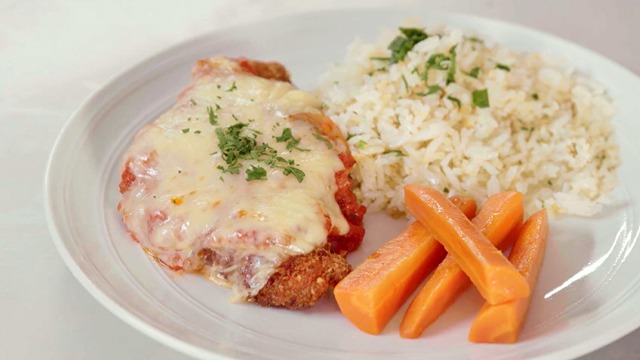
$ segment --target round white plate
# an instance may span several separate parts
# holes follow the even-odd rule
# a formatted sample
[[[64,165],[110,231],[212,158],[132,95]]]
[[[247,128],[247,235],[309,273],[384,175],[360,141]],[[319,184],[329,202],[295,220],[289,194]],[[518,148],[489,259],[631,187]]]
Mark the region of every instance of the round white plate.
[[[279,359],[284,358],[313,359],[459,359],[568,358],[584,354],[617,339],[640,326],[640,250],[634,246],[638,236],[638,212],[640,164],[637,160],[640,105],[640,78],[607,59],[561,39],[511,24],[466,16],[431,13],[423,8],[386,8],[300,14],[226,30],[193,39],[149,59],[114,79],[83,104],[62,131],[51,157],[46,177],[46,211],[54,240],[68,267],[93,296],[127,323],[167,345],[201,358]],[[357,36],[373,41],[384,28],[395,28],[407,16],[419,16],[425,23],[446,23],[454,27],[472,30],[515,49],[553,54],[566,59],[604,85],[617,102],[618,111],[614,120],[624,162],[619,172],[621,184],[614,194],[615,202],[600,216],[587,219],[567,217],[553,220],[545,261],[520,343],[513,345],[479,345],[466,342],[470,322],[482,301],[472,288],[418,340],[402,340],[397,331],[402,309],[379,337],[358,332],[340,313],[333,299],[327,299],[311,310],[297,312],[228,303],[229,292],[197,276],[171,274],[147,257],[124,231],[116,209],[121,155],[138,129],[168,109],[190,77],[190,68],[197,59],[213,55],[241,56],[282,62],[288,67],[297,85],[310,90],[331,62],[343,60],[347,44]],[[366,221],[367,233],[364,246],[349,259],[355,264],[399,231],[404,224],[380,214],[369,214]]]

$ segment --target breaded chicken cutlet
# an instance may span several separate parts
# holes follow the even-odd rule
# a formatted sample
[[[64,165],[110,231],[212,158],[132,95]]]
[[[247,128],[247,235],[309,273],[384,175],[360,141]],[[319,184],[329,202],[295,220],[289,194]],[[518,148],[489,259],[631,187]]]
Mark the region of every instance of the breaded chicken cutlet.
[[[364,235],[362,220],[366,209],[358,203],[351,189],[349,174],[354,163],[346,142],[335,124],[321,113],[320,104],[313,96],[292,86],[286,69],[278,63],[216,57],[198,61],[193,69],[191,82],[182,92],[172,108],[139,131],[124,156],[120,187],[122,198],[118,207],[129,235],[149,254],[162,264],[175,271],[198,272],[217,283],[231,288],[234,300],[250,301],[265,306],[304,309],[315,304],[351,270],[344,256],[359,247]]]

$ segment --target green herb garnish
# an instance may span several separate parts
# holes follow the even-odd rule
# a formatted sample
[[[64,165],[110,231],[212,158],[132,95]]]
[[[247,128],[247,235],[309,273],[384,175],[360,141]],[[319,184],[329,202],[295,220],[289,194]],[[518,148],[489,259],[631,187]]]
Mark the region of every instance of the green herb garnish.
[[[447,99],[451,100],[452,102],[456,104],[459,109],[461,106],[461,102],[458,98],[451,96],[447,96]]]
[[[465,74],[469,76],[477,79],[480,71],[480,68],[478,67],[474,67],[472,70]]]
[[[263,167],[251,165],[251,168],[245,171],[246,175],[246,179],[247,181],[258,180],[265,180],[267,175],[266,171]]]
[[[537,93],[533,93],[531,96],[532,99],[537,100],[539,99],[539,97]]]
[[[199,134],[202,132],[200,130],[196,130],[195,129],[194,134]]]
[[[207,108],[208,118],[209,116],[209,121],[211,125],[217,125],[218,123],[217,119],[217,115],[214,111],[213,107],[209,106]],[[219,106],[216,104],[217,109],[219,109]]]
[[[456,59],[457,55],[456,50],[457,45],[454,45],[450,50],[450,64],[447,76],[446,84],[448,85],[449,84],[455,82],[456,63]]]
[[[390,63],[393,64],[398,62],[404,59],[409,51],[411,51],[416,44],[422,41],[428,37],[424,30],[416,28],[398,28],[402,34],[398,36],[389,44],[388,49],[391,50]]]
[[[474,90],[472,93],[472,100],[473,104],[480,108],[486,108],[490,106],[489,102],[488,91],[487,89],[483,89],[481,90]]]
[[[239,122],[226,128],[218,128],[215,130],[222,159],[226,162],[226,166],[217,166],[224,173],[239,174],[242,160],[251,160],[263,163],[272,168],[282,169],[284,175],[293,175],[300,182],[304,179],[305,173],[301,170],[295,167],[295,162],[279,156],[277,150],[266,143],[258,143],[256,139],[258,131],[249,128],[247,123]],[[258,166],[253,166],[247,170],[247,180],[253,180],[260,179],[262,172]],[[286,133],[283,132],[283,136],[289,141],[295,139],[290,130]]]
[[[236,90],[237,88],[236,83],[234,80],[230,88],[224,91],[229,92]]]
[[[427,96],[438,92],[441,91],[441,87],[438,85],[432,85],[427,87],[427,91],[426,92],[422,92],[416,93],[417,95],[422,96]]]
[[[367,144],[365,141],[361,140],[360,139],[356,145],[357,148],[361,150],[364,150],[362,149],[366,148]]]
[[[384,152],[383,151],[383,155],[391,154],[395,154],[396,157],[402,157],[406,156],[402,151],[396,150],[388,150]]]
[[[191,105],[195,105],[194,106],[198,104],[192,99],[190,99],[190,101]]]
[[[288,166],[283,169],[283,174],[286,175],[293,175],[299,181],[297,182],[302,182],[305,176],[305,173],[301,170],[292,166]]]
[[[191,130],[188,128],[184,128],[180,131],[182,131],[182,133],[187,133]]]
[[[448,187],[444,187],[443,189],[443,193],[448,194],[449,194],[450,191]]]
[[[378,61],[391,61],[391,57],[370,57],[369,59],[371,60]]]
[[[509,72],[510,71],[510,67],[506,65],[500,63],[496,63],[496,68],[499,69]]]
[[[480,43],[484,43],[484,40],[481,39],[477,37],[473,36],[469,37],[465,37],[465,40],[472,42]]]
[[[439,53],[431,55],[427,61],[425,70],[433,69],[438,70],[448,70],[450,66],[450,58],[445,55],[441,53]]]
[[[284,128],[281,135],[275,138],[277,142],[284,142],[289,140],[293,138],[291,129],[289,128]]]
[[[286,142],[286,149],[289,150],[296,149],[302,151],[309,151],[308,149],[304,149],[297,147],[301,140],[299,139],[301,138],[296,138],[293,136],[290,128],[285,128],[280,136],[276,137],[275,138],[277,142]]]
[[[404,77],[404,73],[401,77],[405,87],[405,89],[408,93],[409,91],[409,86],[405,76]]]

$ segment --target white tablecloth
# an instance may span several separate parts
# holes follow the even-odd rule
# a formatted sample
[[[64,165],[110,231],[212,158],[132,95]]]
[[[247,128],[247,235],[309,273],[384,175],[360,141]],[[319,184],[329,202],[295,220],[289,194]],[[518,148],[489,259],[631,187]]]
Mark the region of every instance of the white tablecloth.
[[[371,2],[323,1],[297,1],[195,0],[168,2],[156,1],[98,1],[50,0],[12,1],[3,0],[0,6],[0,274],[0,359],[186,359],[183,355],[156,342],[119,320],[89,295],[66,268],[51,242],[43,210],[43,178],[48,157],[55,138],[65,122],[86,97],[123,70],[160,50],[196,35],[222,27],[275,15],[338,6],[348,7]],[[591,0],[558,2],[550,0],[524,1],[494,0],[435,0],[424,3],[429,11],[454,11],[507,20],[555,34],[603,54],[635,72],[640,74],[640,40],[640,2],[620,0],[612,1]],[[635,331],[622,339],[583,358],[585,359],[640,359],[640,331]]]

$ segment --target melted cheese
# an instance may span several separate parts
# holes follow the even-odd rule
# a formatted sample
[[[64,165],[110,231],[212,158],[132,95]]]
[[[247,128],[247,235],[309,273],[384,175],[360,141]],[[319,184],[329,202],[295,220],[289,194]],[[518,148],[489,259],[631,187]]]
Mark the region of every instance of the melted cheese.
[[[337,154],[345,150],[343,144],[334,141],[332,147],[320,138],[314,126],[304,121],[292,121],[288,115],[304,112],[319,112],[319,103],[311,95],[283,82],[267,80],[238,71],[234,62],[215,58],[216,68],[211,74],[199,77],[182,94],[176,105],[153,123],[141,129],[125,156],[125,164],[136,178],[131,189],[125,193],[119,207],[127,228],[146,250],[170,267],[203,271],[210,279],[233,288],[236,299],[256,295],[280,263],[292,255],[307,253],[325,244],[328,236],[327,221],[343,235],[349,227],[334,197],[336,189],[335,173],[345,168]],[[294,177],[254,161],[241,161],[243,167],[238,175],[224,173],[217,167],[226,165],[221,156],[215,129],[228,127],[241,121],[258,132],[256,141],[270,144],[284,158],[293,160],[306,175],[301,183]],[[309,151],[287,150],[284,143],[274,139],[289,127],[294,137],[302,139],[298,146]],[[259,165],[267,169],[267,180],[245,181],[245,171],[252,165]],[[201,249],[214,249],[214,263],[202,270],[196,253]],[[209,107],[216,110],[218,125],[211,125],[207,111]]]

